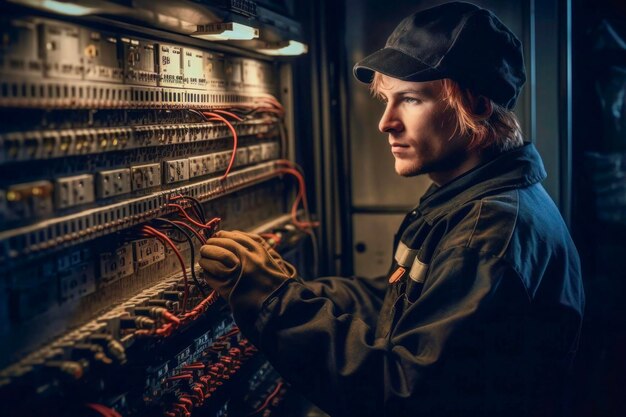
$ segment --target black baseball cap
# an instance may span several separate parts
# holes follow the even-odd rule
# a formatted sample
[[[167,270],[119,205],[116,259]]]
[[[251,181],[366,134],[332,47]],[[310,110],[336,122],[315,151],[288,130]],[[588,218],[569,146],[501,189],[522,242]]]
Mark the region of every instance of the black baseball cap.
[[[492,12],[467,2],[451,2],[417,12],[402,20],[389,37],[384,48],[375,52],[356,64],[353,71],[356,78],[365,83],[371,83],[375,71],[404,81],[428,81],[446,78],[452,79],[461,85],[489,98],[496,103],[509,109],[513,108],[522,86],[526,80],[521,42]]]

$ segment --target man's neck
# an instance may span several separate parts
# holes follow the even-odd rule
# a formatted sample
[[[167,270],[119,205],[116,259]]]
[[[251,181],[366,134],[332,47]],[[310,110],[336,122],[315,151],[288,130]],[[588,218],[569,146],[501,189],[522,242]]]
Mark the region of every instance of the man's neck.
[[[464,159],[452,169],[444,171],[432,172],[428,174],[429,178],[439,187],[443,186],[458,177],[480,165],[488,159],[491,154],[492,153],[475,150],[476,151],[469,151]]]

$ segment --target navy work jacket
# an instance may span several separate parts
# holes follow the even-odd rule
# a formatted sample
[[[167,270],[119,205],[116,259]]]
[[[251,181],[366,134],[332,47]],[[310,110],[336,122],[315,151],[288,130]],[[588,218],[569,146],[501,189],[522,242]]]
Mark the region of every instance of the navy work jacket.
[[[558,416],[563,380],[577,346],[584,302],[579,257],[561,215],[540,183],[546,175],[540,158],[532,143],[497,156],[440,188],[430,187],[417,208],[406,216],[396,236],[394,261],[388,276],[375,279],[329,277],[307,282],[296,280],[238,285],[229,300],[241,331],[259,348],[286,380],[331,416]]]

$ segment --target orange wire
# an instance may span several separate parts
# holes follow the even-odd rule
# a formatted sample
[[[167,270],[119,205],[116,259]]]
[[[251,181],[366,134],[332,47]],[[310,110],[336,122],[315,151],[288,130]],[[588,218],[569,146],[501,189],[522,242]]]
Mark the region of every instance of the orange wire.
[[[233,126],[229,121],[219,114],[210,112],[204,112],[203,115],[213,117],[226,124],[229,129],[230,129],[233,136],[233,148],[232,155],[225,173],[221,178],[221,180],[225,180],[230,172],[234,163],[236,155],[238,144],[238,138],[236,130]]]
[[[315,227],[320,224],[316,222],[302,222],[297,219],[297,209],[301,200],[303,205],[305,212],[308,212],[308,203],[306,195],[306,187],[303,176],[296,169],[290,168],[281,168],[279,172],[293,175],[297,178],[299,185],[299,190],[296,198],[292,206],[291,212],[292,220],[297,227],[304,228]]]
[[[320,224],[317,222],[302,222],[298,221],[295,217],[295,212],[297,215],[297,206],[300,200],[302,200],[303,206],[306,214],[309,212],[308,207],[308,203],[306,193],[306,185],[302,174],[299,167],[294,163],[290,161],[285,159],[280,160],[276,161],[279,165],[285,165],[292,169],[298,173],[288,172],[297,177],[299,182],[300,187],[299,192],[292,208],[292,218],[295,222],[300,224],[299,228],[300,227],[315,227]]]
[[[293,168],[281,168],[274,172],[259,176],[259,179],[275,177],[278,174],[288,174],[292,175],[298,179],[299,187],[299,191],[291,209],[292,221],[297,228],[305,229],[319,226],[319,222],[304,222],[297,219],[297,208],[301,200],[302,201],[305,211],[308,212],[308,203],[305,192],[306,186],[303,178],[300,172]]]

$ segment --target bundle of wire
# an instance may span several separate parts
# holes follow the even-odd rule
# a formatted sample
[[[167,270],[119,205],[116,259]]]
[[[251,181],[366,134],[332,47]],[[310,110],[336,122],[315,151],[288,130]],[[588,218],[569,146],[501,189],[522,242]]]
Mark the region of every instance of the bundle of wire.
[[[170,247],[177,257],[181,267],[184,287],[181,313],[179,318],[170,314],[162,317],[167,322],[160,327],[152,331],[148,330],[136,330],[138,335],[144,334],[148,335],[153,334],[165,336],[169,335],[182,321],[186,322],[195,319],[217,300],[217,295],[214,291],[207,295],[204,284],[198,279],[195,270],[195,246],[192,238],[196,237],[201,244],[205,244],[207,238],[195,229],[192,225],[198,226],[203,230],[214,231],[220,219],[215,218],[208,222],[203,208],[198,200],[190,196],[176,195],[170,199],[182,203],[189,201],[198,220],[191,218],[183,206],[179,204],[169,203],[169,207],[177,208],[183,216],[190,224],[183,221],[157,218],[152,221],[160,226],[144,225],[141,230],[144,236],[157,238],[165,246]],[[189,245],[191,263],[190,270],[193,281],[203,298],[201,302],[188,312],[189,286],[186,266],[181,253],[175,242],[181,243],[186,241]],[[178,232],[184,240],[178,240],[167,235],[162,229]]]
[[[238,122],[244,121],[251,116],[258,113],[275,115],[278,118],[280,131],[281,145],[281,149],[286,153],[286,135],[285,128],[282,121],[285,115],[285,110],[281,103],[274,97],[269,94],[260,94],[254,98],[252,105],[239,105],[235,107],[230,107],[229,110],[221,109],[214,109],[207,111],[200,112],[193,109],[188,109],[192,112],[199,115],[206,121],[216,121],[224,123],[230,129],[233,139],[233,152],[227,168],[221,179],[226,179],[232,168],[236,157],[236,153],[238,146],[238,135],[234,126],[226,117],[229,117]]]

